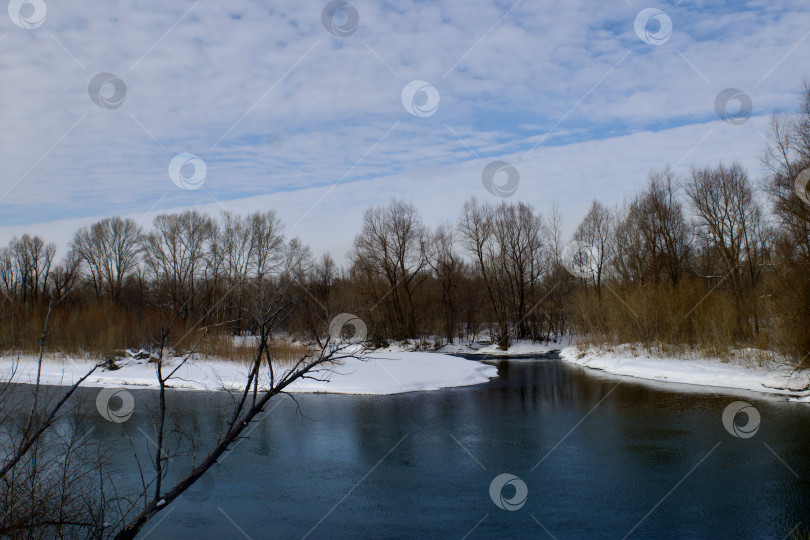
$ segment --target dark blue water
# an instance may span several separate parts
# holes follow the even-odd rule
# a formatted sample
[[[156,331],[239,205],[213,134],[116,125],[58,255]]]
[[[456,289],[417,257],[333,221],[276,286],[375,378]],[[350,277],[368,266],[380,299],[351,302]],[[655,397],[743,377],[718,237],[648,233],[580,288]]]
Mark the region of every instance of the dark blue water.
[[[756,395],[732,395],[713,390],[693,392],[596,375],[553,359],[500,363],[498,378],[479,386],[391,396],[299,395],[296,402],[283,396],[250,435],[236,446],[198,488],[148,524],[140,538],[200,539],[207,538],[473,538],[631,538],[784,538],[799,522],[810,526],[810,406]],[[227,409],[228,396],[174,391],[170,403],[179,424],[194,435],[209,437]],[[102,421],[97,432],[115,451],[121,471],[134,473],[132,452],[123,432],[137,439],[152,429],[146,409],[157,404],[154,391],[133,391],[138,404],[135,415],[121,426]],[[761,415],[760,430],[750,439],[734,438],[721,424],[723,408],[737,399],[752,403]],[[490,482],[501,473],[511,473],[524,482],[528,491],[524,506],[515,512],[498,508],[489,495]],[[510,499],[516,488],[506,485],[502,495]]]

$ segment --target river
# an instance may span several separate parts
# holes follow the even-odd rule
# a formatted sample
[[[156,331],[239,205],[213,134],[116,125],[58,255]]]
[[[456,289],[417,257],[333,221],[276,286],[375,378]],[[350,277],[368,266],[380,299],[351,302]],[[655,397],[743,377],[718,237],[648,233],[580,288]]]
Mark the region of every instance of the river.
[[[203,482],[148,524],[139,538],[199,539],[204,538],[464,538],[643,538],[782,538],[799,523],[810,524],[810,407],[752,393],[646,383],[603,375],[561,362],[554,356],[498,362],[499,378],[478,386],[386,396],[310,394],[279,398],[261,422],[221,460],[221,464]],[[125,432],[148,447],[152,429],[147,408],[156,406],[157,392],[135,389],[135,415],[122,425],[93,418],[94,436],[102,438],[120,472],[135,479],[136,468]],[[228,409],[229,397],[220,393],[173,391],[169,403],[187,434],[209,439]],[[732,436],[721,420],[724,409],[735,400],[749,402],[762,418],[756,435],[746,438]],[[81,398],[92,401],[99,390],[86,389]],[[493,480],[506,472],[500,483],[490,495]]]

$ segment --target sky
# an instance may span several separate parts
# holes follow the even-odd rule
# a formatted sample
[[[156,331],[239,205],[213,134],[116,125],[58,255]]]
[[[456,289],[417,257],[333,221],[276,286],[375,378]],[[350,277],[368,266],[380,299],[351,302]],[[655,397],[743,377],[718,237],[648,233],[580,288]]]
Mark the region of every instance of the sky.
[[[564,216],[566,234],[572,232],[594,198],[613,206],[643,187],[649,170],[669,164],[682,176],[692,167],[739,160],[759,179],[770,114],[796,109],[803,78],[810,75],[810,9],[801,1],[691,2],[496,0],[371,2],[366,0],[202,1],[80,2],[10,0],[7,14],[0,11],[0,164],[0,246],[24,232],[37,233],[64,249],[76,228],[112,214],[131,217],[148,228],[156,214],[193,207],[211,213],[275,209],[285,222],[288,237],[298,236],[318,254],[328,251],[343,261],[368,207],[399,198],[414,202],[428,226],[456,220],[464,200],[527,202],[546,213],[556,203]]]

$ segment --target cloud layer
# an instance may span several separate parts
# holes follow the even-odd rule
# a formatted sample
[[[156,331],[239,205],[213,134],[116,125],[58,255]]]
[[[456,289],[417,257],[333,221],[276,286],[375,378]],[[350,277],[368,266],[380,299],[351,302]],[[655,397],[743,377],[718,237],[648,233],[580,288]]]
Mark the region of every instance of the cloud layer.
[[[0,229],[0,240],[43,222],[79,223],[107,214],[144,215],[174,207],[276,207],[304,241],[341,256],[358,227],[362,209],[397,196],[413,200],[432,223],[455,218],[463,199],[492,197],[481,184],[481,170],[492,159],[503,159],[520,170],[521,184],[513,198],[543,206],[558,201],[572,227],[592,197],[616,202],[640,186],[648,169],[666,163],[684,167],[740,158],[756,176],[769,113],[794,107],[802,77],[810,68],[806,53],[810,15],[799,1],[735,3],[733,11],[720,2],[656,5],[672,22],[672,32],[662,45],[646,44],[634,31],[635,16],[646,6],[630,2],[352,2],[360,19],[355,33],[341,38],[330,34],[322,23],[323,1],[285,2],[275,5],[237,0],[221,5],[210,1],[171,3],[148,0],[140,3],[47,3],[47,15],[39,28],[23,30],[7,18],[0,19],[0,108],[5,126],[0,135]],[[207,164],[207,177],[199,190],[181,190],[168,175],[169,162],[181,151],[196,154]],[[725,88],[740,88],[752,101],[751,119],[737,126],[719,121],[714,99]],[[417,118],[403,108],[401,91],[412,80],[428,81],[441,98],[436,113]],[[87,93],[92,78],[103,71],[118,76],[127,89],[121,106],[101,107]],[[116,98],[113,85],[107,84],[97,102]],[[42,229],[59,235],[56,225]]]

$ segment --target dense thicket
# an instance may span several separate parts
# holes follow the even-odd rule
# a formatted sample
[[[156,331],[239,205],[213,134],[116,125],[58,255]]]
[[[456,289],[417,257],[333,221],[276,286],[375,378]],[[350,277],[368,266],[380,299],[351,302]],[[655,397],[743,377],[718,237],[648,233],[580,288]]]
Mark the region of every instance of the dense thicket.
[[[769,172],[758,184],[738,162],[695,168],[679,178],[669,166],[653,172],[636,196],[613,208],[595,200],[567,246],[561,239],[562,218],[555,207],[545,215],[527,203],[467,201],[456,220],[429,231],[413,204],[399,200],[367,210],[345,267],[339,267],[328,254],[316,260],[299,239],[285,239],[281,222],[272,210],[242,216],[226,213],[216,218],[196,211],[159,215],[147,230],[130,219],[108,218],[78,231],[57,264],[57,249],[38,237],[22,236],[0,251],[0,347],[3,351],[35,349],[46,311],[51,305],[50,344],[63,352],[104,354],[125,347],[149,347],[171,318],[175,346],[182,351],[205,329],[212,336],[246,335],[256,331],[251,309],[266,290],[291,281],[300,300],[279,329],[304,339],[319,339],[330,318],[347,311],[362,318],[374,343],[410,338],[432,346],[485,334],[504,348],[513,339],[546,340],[572,332],[601,343],[635,342],[651,346],[710,349],[751,346],[779,351],[803,366],[810,351],[810,205],[807,184],[810,161],[810,89],[806,88],[798,114],[774,117],[763,161]]]

